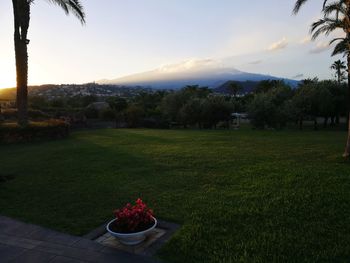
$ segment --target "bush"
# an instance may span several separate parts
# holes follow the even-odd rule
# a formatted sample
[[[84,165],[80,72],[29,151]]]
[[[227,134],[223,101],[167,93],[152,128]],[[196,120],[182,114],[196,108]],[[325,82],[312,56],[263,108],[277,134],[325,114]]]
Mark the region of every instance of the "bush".
[[[43,122],[31,122],[28,126],[24,127],[20,127],[15,123],[5,123],[0,126],[0,143],[9,143],[24,142],[35,141],[45,139],[59,139],[68,137],[70,130],[69,124],[61,120],[51,120]]]

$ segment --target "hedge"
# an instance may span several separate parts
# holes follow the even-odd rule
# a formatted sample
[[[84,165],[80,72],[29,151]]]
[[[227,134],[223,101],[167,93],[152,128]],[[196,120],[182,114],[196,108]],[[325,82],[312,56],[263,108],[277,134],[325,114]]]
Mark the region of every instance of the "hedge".
[[[44,139],[59,139],[68,137],[70,132],[70,126],[67,122],[60,120],[47,120],[49,121],[37,122],[30,122],[30,124],[25,127],[22,127],[15,123],[4,123],[0,125],[0,143],[10,143],[23,142],[36,141]]]

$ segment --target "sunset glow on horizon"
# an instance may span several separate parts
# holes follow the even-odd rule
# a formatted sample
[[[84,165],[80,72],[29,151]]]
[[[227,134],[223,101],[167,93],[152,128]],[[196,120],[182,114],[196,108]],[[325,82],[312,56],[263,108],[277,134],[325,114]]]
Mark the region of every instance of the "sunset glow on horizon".
[[[332,78],[329,66],[337,57],[330,57],[331,49],[326,38],[311,42],[309,36],[309,25],[321,14],[318,1],[308,3],[297,17],[292,15],[294,0],[282,1],[278,0],[245,2],[225,0],[218,2],[213,0],[171,1],[151,0],[111,1],[106,5],[101,5],[95,0],[83,1],[88,21],[83,27],[74,16],[66,16],[60,9],[38,0],[32,7],[29,35],[29,85],[72,83],[84,83],[106,79],[110,79],[161,68],[172,67],[184,61],[203,60],[207,59],[222,62],[227,66],[248,72],[266,74],[286,78],[297,76],[307,77]],[[0,12],[0,88],[15,87],[15,66],[13,46],[13,18],[11,1],[0,1]]]

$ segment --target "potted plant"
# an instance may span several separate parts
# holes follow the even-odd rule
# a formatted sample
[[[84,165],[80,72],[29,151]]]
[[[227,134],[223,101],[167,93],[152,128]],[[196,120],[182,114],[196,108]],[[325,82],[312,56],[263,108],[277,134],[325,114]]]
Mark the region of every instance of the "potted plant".
[[[153,215],[153,211],[147,207],[147,206],[140,198],[136,200],[135,205],[128,204],[122,208],[114,211],[115,218],[107,224],[107,230],[110,234],[118,239],[122,243],[126,245],[136,245],[144,241],[147,235],[155,228],[157,224],[157,220]]]

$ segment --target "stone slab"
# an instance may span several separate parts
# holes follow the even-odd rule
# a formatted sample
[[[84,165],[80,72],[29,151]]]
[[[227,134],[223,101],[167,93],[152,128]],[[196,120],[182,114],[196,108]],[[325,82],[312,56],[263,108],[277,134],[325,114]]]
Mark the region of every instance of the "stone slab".
[[[95,240],[97,242],[105,246],[107,246],[120,250],[139,255],[147,255],[146,250],[155,242],[166,233],[166,230],[164,229],[159,228],[155,228],[147,237],[145,241],[140,244],[132,246],[128,246],[121,243],[114,237],[110,234],[106,233]]]
[[[0,216],[0,263],[14,262],[29,263],[44,263],[48,262],[57,263],[77,263],[81,262],[112,263],[152,263],[160,261],[149,257],[143,257],[112,248],[104,246],[92,240],[85,239],[81,237],[76,237],[31,224],[27,224],[11,218]]]

